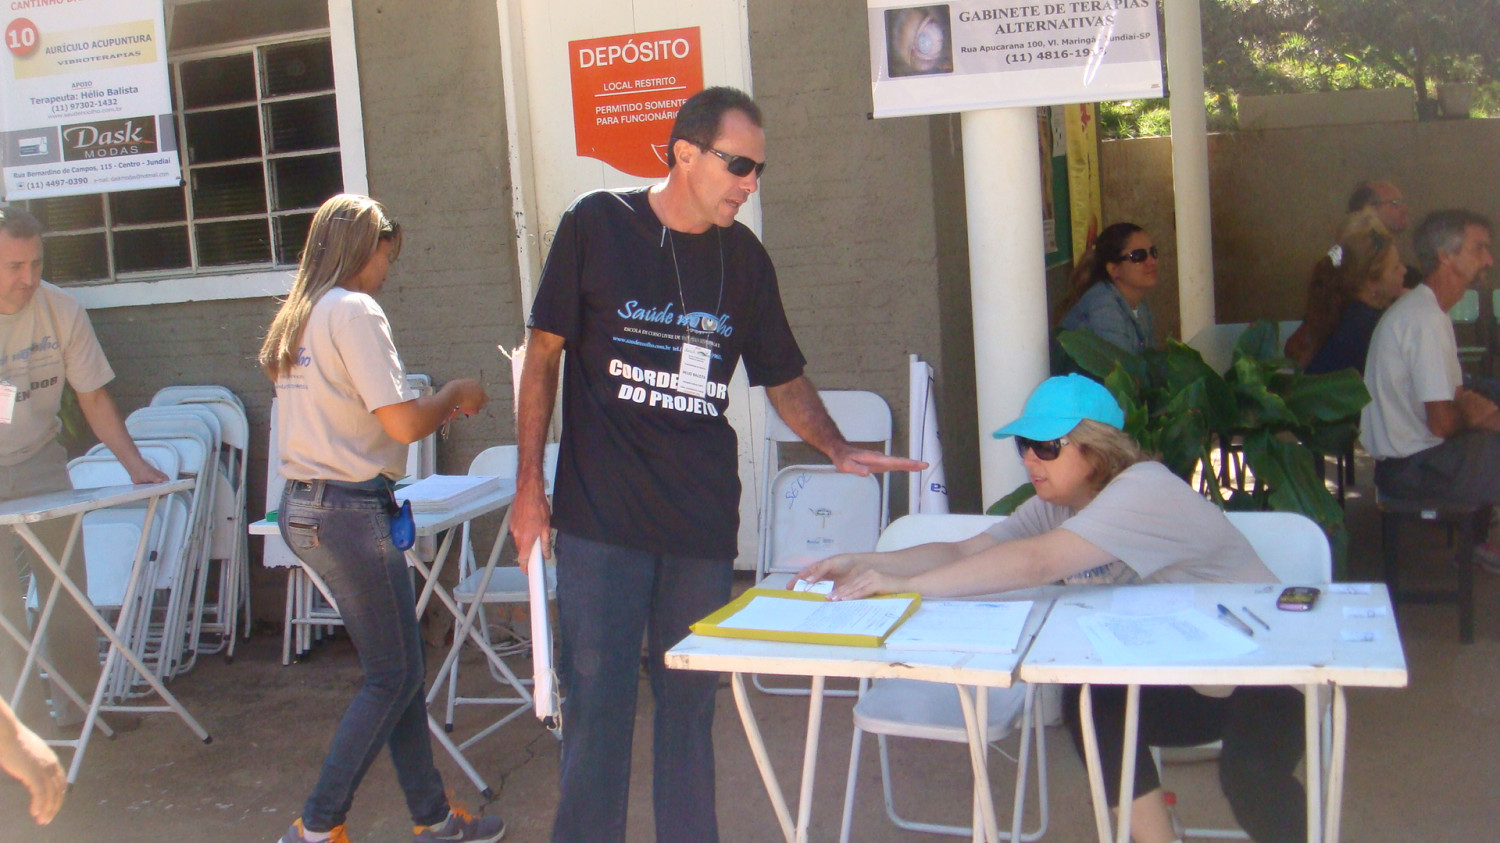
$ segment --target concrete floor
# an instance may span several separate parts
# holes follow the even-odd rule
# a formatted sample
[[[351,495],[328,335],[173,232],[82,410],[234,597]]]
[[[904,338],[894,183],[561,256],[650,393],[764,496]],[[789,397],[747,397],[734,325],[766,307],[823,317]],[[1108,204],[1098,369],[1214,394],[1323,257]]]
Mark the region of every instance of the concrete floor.
[[[48,828],[32,829],[24,811],[24,792],[7,777],[0,785],[0,841],[275,840],[299,811],[338,718],[360,675],[351,649],[341,637],[323,645],[301,664],[281,666],[279,637],[267,634],[250,639],[232,666],[210,658],[172,687],[215,738],[203,746],[172,715],[149,715],[137,731],[94,742],[60,816]],[[1355,691],[1350,694],[1350,740],[1343,840],[1363,842],[1500,840],[1500,806],[1489,791],[1500,750],[1500,611],[1500,577],[1479,573],[1477,643],[1461,647],[1456,640],[1456,613],[1451,606],[1410,607],[1399,616],[1412,680],[1408,689]],[[439,764],[456,798],[508,819],[510,841],[546,841],[555,805],[557,743],[534,719],[525,716],[474,747],[469,756],[499,795],[487,805],[439,749]],[[721,690],[716,735],[720,826],[724,841],[776,841],[775,818],[745,740],[726,679]],[[893,749],[901,806],[925,819],[965,821],[969,810],[967,759],[961,747],[908,742]],[[1093,833],[1082,766],[1061,727],[1047,730],[1051,817],[1047,841],[1089,841]],[[826,707],[810,839],[836,840],[850,738],[849,699],[830,699]],[[356,798],[349,829],[354,842],[410,840],[409,821],[388,760],[380,758]],[[783,785],[795,798],[805,723],[806,699],[751,695]],[[1165,776],[1188,823],[1223,823],[1228,815],[1211,764],[1170,765]],[[895,829],[883,816],[874,742],[868,741],[860,772],[854,841],[943,840]],[[644,683],[637,718],[637,747],[629,840],[653,840],[649,781],[650,700]],[[1378,534],[1367,487],[1348,501],[1355,576],[1373,579],[1378,569]],[[1416,528],[1404,543],[1411,579],[1452,580],[1441,528]],[[1003,758],[991,757],[1004,822],[1013,772]],[[487,678],[482,665],[472,661],[466,676],[476,682]],[[474,710],[461,714],[458,732],[482,719]],[[1364,464],[1360,479],[1368,485],[1371,468]]]

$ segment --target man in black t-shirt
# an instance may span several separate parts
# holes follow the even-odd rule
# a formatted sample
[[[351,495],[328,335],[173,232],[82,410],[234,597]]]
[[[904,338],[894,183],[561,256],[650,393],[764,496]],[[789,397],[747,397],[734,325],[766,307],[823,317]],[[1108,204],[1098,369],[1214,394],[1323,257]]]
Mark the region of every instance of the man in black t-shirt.
[[[553,841],[624,841],[640,641],[648,633],[654,718],[654,804],[658,841],[717,841],[711,725],[717,675],[665,669],[663,655],[695,622],[728,601],[738,532],[737,442],[725,417],[730,379],[739,360],[789,426],[846,473],[922,469],[924,464],[850,446],[829,417],[809,379],[782,307],[774,268],[759,239],[734,217],[758,186],[766,155],[759,108],[744,92],[712,87],[687,100],[673,124],[666,181],[648,188],[587,193],[564,212],[534,302],[518,404],[519,482],[510,526],[523,560],[538,539],[550,558],[550,529],[555,526],[564,735],[560,799],[553,830]],[[570,361],[563,379],[563,424],[553,509],[546,502],[542,455],[565,347]]]

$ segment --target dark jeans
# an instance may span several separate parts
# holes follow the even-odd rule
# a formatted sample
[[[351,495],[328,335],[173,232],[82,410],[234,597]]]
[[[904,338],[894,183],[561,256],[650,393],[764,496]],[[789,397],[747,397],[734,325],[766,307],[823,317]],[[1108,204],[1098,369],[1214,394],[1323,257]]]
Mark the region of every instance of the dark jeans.
[[[1255,840],[1264,843],[1303,843],[1306,839],[1306,795],[1303,786],[1292,776],[1305,748],[1303,695],[1295,688],[1239,686],[1228,698],[1207,697],[1188,687],[1142,687],[1134,791],[1137,797],[1160,787],[1159,773],[1150,755],[1149,746],[1174,747],[1193,746],[1223,739],[1219,768],[1221,785],[1237,822]],[[1117,806],[1124,734],[1125,686],[1092,686],[1094,718],[1106,791],[1110,806]],[[1064,697],[1064,719],[1081,756],[1083,749],[1079,706],[1080,686],[1067,686]]]
[[[360,484],[289,481],[280,504],[279,531],[298,558],[326,582],[360,659],[365,677],[338,726],[317,783],[303,810],[304,828],[324,832],[344,823],[357,787],[382,747],[387,745],[414,824],[431,825],[445,820],[448,805],[442,781],[433,763],[424,693],[425,666],[415,613],[415,600],[404,556],[390,541],[390,482],[380,477]]]
[[[556,544],[560,655],[559,666],[564,693],[561,792],[551,839],[557,843],[625,840],[632,748],[642,635],[648,638],[650,686],[655,701],[653,791],[657,841],[717,842],[712,724],[719,674],[666,669],[663,653],[687,635],[689,626],[729,601],[733,568],[730,560],[662,556],[559,534]]]

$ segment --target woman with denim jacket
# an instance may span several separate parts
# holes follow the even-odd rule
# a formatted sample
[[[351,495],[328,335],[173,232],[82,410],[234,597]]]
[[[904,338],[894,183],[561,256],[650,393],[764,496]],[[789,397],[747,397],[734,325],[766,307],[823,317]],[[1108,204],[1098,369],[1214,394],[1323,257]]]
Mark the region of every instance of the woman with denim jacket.
[[[271,325],[258,360],[277,388],[278,460],[287,483],[279,505],[279,531],[299,559],[326,583],[361,661],[365,677],[339,724],[312,795],[280,843],[346,842],[345,819],[357,787],[381,748],[388,746],[414,825],[414,840],[497,841],[506,827],[499,817],[475,817],[449,803],[432,755],[424,691],[425,670],[412,590],[403,553],[392,538],[393,482],[405,474],[407,447],[458,414],[476,413],[489,400],[477,380],[452,380],[431,396],[419,397],[410,390],[383,311],[374,300],[401,248],[401,230],[377,201],[345,193],[327,200],[314,216],[293,286]]]

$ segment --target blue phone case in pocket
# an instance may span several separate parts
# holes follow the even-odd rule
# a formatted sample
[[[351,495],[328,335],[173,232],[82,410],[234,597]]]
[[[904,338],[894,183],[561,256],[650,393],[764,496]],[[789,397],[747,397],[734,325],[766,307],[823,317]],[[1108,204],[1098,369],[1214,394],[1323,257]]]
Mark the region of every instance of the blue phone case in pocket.
[[[411,508],[410,501],[403,501],[398,509],[393,515],[391,523],[391,536],[394,546],[403,551],[410,549],[414,544],[416,536],[414,520]]]

